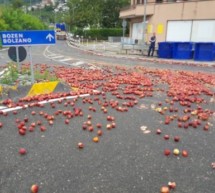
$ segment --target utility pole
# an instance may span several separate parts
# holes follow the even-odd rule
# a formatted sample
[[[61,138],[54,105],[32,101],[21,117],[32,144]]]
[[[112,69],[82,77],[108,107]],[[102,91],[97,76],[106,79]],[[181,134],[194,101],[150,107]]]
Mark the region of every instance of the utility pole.
[[[142,49],[142,55],[144,53],[145,43],[145,36],[146,22],[146,10],[147,0],[144,0],[144,8],[143,23],[143,34],[142,38],[143,42]]]
[[[122,48],[123,48],[125,41],[125,32],[127,24],[127,22],[124,18],[122,22],[123,31],[123,35],[122,44]]]

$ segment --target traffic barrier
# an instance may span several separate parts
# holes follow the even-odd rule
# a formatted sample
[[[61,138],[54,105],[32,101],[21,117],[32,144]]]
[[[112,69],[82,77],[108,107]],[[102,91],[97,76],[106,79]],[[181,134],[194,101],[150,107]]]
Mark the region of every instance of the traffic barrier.
[[[33,96],[41,94],[48,94],[52,93],[55,89],[59,82],[60,81],[53,81],[51,82],[42,82],[33,84],[30,90],[27,95],[28,96]]]
[[[62,83],[58,81],[53,81],[51,82],[44,82],[36,83],[32,85],[20,86],[17,85],[13,86],[5,85],[1,86],[0,84],[0,100],[8,99],[9,98],[15,101],[19,99],[19,98],[23,98],[29,96],[33,96],[43,94],[48,94],[56,92],[68,92],[77,90],[78,88],[74,89],[76,90],[73,89],[68,85]]]

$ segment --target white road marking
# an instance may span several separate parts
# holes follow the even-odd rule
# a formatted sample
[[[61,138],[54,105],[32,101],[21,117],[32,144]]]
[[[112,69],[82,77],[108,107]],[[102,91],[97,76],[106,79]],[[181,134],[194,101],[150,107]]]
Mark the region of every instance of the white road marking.
[[[8,107],[2,106],[0,106],[0,110],[3,109],[7,108]]]
[[[6,69],[5,69],[0,72],[0,76],[4,74],[6,70],[7,72],[7,69]]]
[[[86,62],[80,61],[73,63],[70,65],[77,66],[84,64]]]
[[[56,59],[66,57],[62,55],[59,55],[51,57],[52,59]]]
[[[60,100],[67,99],[71,99],[79,97],[86,97],[90,95],[91,94],[83,94],[79,96],[75,95],[75,96],[62,97],[54,99],[46,100],[38,102],[38,104],[44,104],[54,102]],[[27,108],[30,106],[27,104],[23,106],[18,106],[16,107],[3,109],[2,112],[8,112],[18,110],[25,108]]]
[[[50,54],[46,55],[48,57],[52,57],[57,55],[55,54]]]
[[[58,61],[63,62],[71,60],[74,60],[71,58],[66,58]]]
[[[49,46],[47,46],[43,53],[44,56],[55,61],[60,62],[67,65],[73,66],[77,66],[87,63],[83,61],[78,61],[77,59],[66,56],[61,55],[57,54],[55,54],[47,49],[49,49]],[[74,62],[73,62],[69,60],[74,60]]]

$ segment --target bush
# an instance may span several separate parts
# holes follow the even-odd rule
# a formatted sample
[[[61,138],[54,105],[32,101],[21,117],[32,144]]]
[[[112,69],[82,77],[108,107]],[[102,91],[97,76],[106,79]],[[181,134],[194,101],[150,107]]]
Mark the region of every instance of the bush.
[[[38,18],[34,16],[27,14],[25,14],[22,10],[18,9],[14,9],[10,7],[6,7],[8,8],[3,9],[1,14],[0,17],[0,29],[3,30],[37,30],[46,29],[46,27],[44,23]]]
[[[6,72],[1,76],[0,81],[1,84],[12,84],[17,80],[18,76],[18,72],[17,65],[14,63],[9,63],[7,66]]]
[[[79,28],[80,29],[76,29],[74,33],[75,35],[84,36],[82,37],[86,38],[101,40],[107,40],[109,36],[122,36],[123,32],[121,28],[107,28],[95,29],[83,30]]]

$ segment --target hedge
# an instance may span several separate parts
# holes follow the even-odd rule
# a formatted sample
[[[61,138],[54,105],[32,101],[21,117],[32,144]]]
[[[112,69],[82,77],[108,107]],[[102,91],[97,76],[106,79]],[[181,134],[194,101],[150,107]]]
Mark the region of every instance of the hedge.
[[[122,36],[123,34],[123,30],[120,28],[103,28],[99,29],[90,29],[88,30],[76,29],[74,33],[75,35],[84,36],[82,37],[86,38],[101,40],[107,40],[109,36]]]

